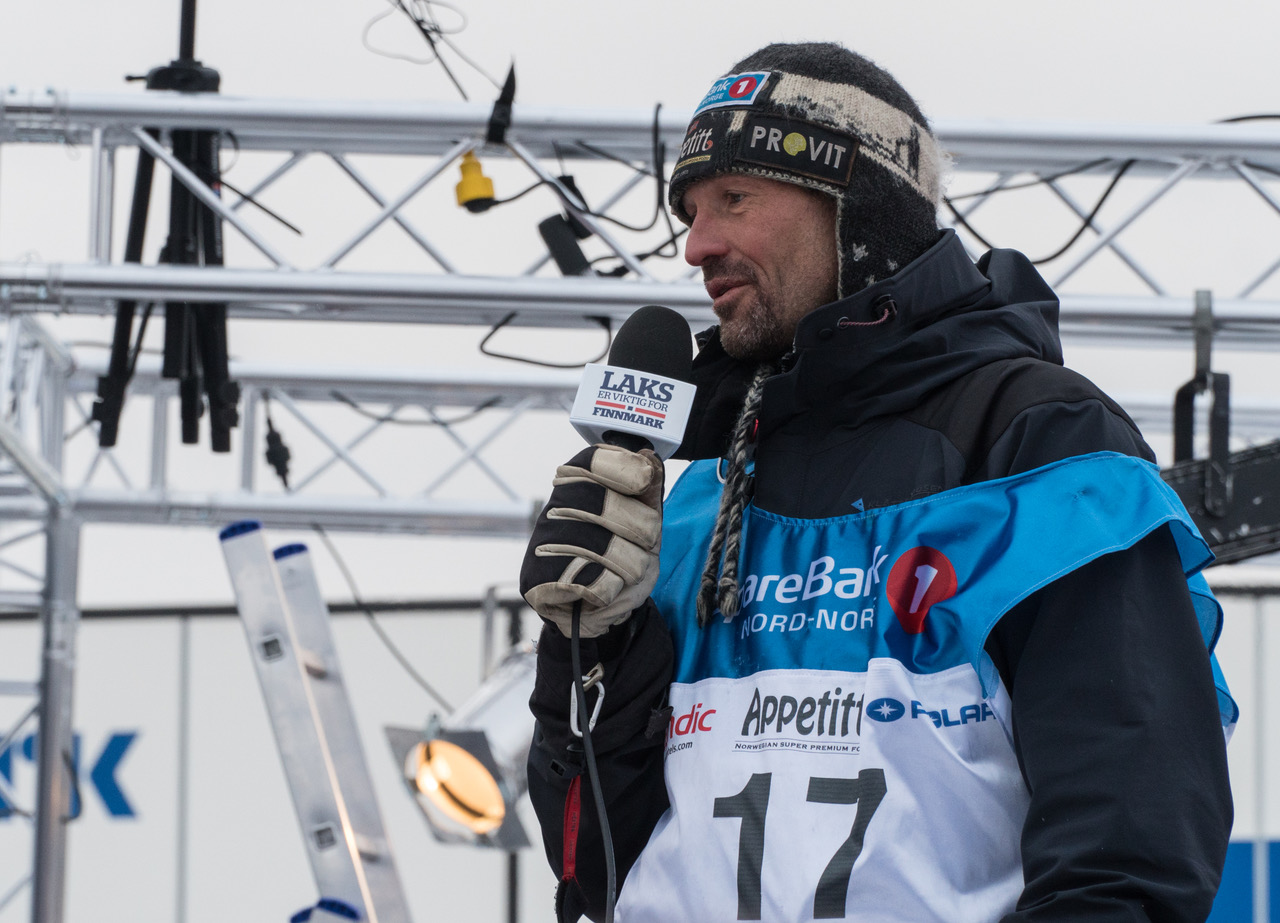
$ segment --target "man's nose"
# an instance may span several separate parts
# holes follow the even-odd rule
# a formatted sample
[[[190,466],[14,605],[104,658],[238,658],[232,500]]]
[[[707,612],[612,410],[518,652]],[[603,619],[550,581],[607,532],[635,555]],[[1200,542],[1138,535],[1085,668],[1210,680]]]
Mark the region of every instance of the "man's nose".
[[[726,255],[728,248],[723,235],[719,230],[716,222],[700,214],[695,216],[685,240],[684,257],[686,262],[693,266],[701,266],[709,259]]]

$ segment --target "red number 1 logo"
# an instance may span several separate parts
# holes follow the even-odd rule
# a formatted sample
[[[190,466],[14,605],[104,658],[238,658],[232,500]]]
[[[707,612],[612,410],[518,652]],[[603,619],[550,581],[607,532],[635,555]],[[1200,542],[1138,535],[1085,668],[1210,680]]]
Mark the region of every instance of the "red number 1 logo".
[[[925,620],[932,605],[954,596],[959,585],[954,567],[942,551],[926,546],[918,546],[902,554],[892,567],[886,582],[886,595],[903,630],[909,634],[920,634],[924,629]]]

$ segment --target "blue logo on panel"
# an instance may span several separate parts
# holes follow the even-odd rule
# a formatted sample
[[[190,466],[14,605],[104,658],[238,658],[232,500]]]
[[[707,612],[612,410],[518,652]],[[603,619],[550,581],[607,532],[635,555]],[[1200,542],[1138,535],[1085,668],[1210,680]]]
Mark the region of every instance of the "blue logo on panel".
[[[769,77],[769,72],[752,72],[731,75],[718,79],[700,102],[694,114],[713,108],[731,106],[751,106]]]
[[[900,719],[906,712],[905,706],[898,700],[891,698],[880,698],[869,703],[865,712],[868,717],[879,722],[891,722]]]
[[[134,730],[109,734],[98,755],[86,770],[81,760],[82,734],[76,733],[73,738],[70,762],[80,784],[72,787],[71,817],[79,816],[81,809],[81,791],[91,789],[96,792],[108,816],[115,818],[135,817],[136,813],[116,777],[120,765],[129,749],[138,735]],[[20,742],[15,741],[0,752],[0,820],[5,820],[22,809],[11,802],[14,780],[15,759],[20,758],[34,765],[38,757],[38,734],[30,734]]]

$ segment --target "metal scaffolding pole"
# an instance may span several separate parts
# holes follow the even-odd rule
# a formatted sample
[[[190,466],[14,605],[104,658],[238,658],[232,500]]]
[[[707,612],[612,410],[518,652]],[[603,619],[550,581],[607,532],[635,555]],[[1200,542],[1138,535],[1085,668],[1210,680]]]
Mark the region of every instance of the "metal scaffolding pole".
[[[38,923],[55,923],[62,920],[66,870],[67,831],[75,769],[72,757],[72,703],[75,673],[75,648],[79,617],[76,600],[80,522],[64,505],[52,505],[47,523],[45,588],[42,603],[43,644],[40,687],[37,796],[35,814],[35,864],[32,891],[32,919]]]
[[[513,324],[543,327],[596,327],[600,317],[617,324],[643,305],[657,303],[672,307],[698,328],[716,322],[701,284],[583,279],[494,278],[378,273],[244,270],[161,266],[113,266],[0,263],[0,313],[57,312],[96,315],[111,313],[115,301],[226,301],[230,318],[492,326],[514,312]],[[1061,326],[1064,335],[1092,335],[1136,341],[1173,336],[1191,339],[1194,299],[1189,296],[1061,295]],[[1273,346],[1280,337],[1280,303],[1273,300],[1215,298],[1215,342]]]
[[[119,302],[227,302],[231,318],[326,321],[595,328],[601,318],[615,325],[645,303],[668,304],[698,328],[715,322],[707,294],[690,276],[663,282],[639,253],[657,241],[626,247],[596,220],[654,172],[655,144],[679,148],[689,115],[679,110],[610,111],[514,106],[508,148],[482,145],[492,108],[488,104],[255,99],[156,91],[144,95],[0,91],[0,145],[16,142],[90,146],[88,249],[82,263],[0,263],[0,314],[11,317],[0,359],[0,448],[25,483],[0,494],[0,518],[28,520],[46,527],[38,773],[32,920],[59,923],[64,911],[77,610],[77,567],[81,529],[95,523],[210,526],[252,516],[269,525],[512,539],[526,536],[537,507],[504,482],[480,456],[492,437],[438,430],[462,456],[447,455],[431,487],[472,464],[503,493],[497,500],[389,494],[390,483],[358,453],[364,439],[404,408],[422,407],[436,425],[456,423],[436,415],[436,406],[468,408],[467,419],[481,412],[565,409],[576,375],[477,375],[463,371],[398,377],[376,369],[343,374],[324,369],[241,368],[234,375],[248,389],[244,452],[233,488],[195,490],[171,483],[166,406],[175,391],[143,357],[130,393],[153,398],[149,477],[128,477],[116,455],[97,453],[82,484],[67,481],[62,461],[67,401],[93,391],[100,370],[55,342],[33,316],[42,313],[111,314]],[[1265,124],[1182,126],[1031,125],[940,119],[933,126],[960,173],[998,175],[1000,186],[1026,174],[1040,178],[1080,222],[1087,213],[1060,184],[1102,182],[1124,162],[1136,161],[1129,174],[1157,187],[1123,218],[1089,222],[1096,232],[1058,266],[1065,277],[1106,251],[1116,253],[1156,295],[1064,294],[1061,315],[1063,335],[1134,344],[1187,343],[1193,337],[1193,299],[1173,295],[1117,241],[1162,193],[1182,181],[1246,184],[1272,212],[1280,210],[1273,174],[1280,170],[1280,128]],[[512,274],[465,275],[449,257],[447,232],[424,237],[405,207],[466,148],[529,171],[558,194],[556,203],[590,226],[635,279],[531,277],[547,260]],[[345,244],[318,265],[305,266],[239,202],[225,204],[168,153],[171,132],[229,131],[264,173],[248,194],[256,198],[311,153],[324,153],[380,209],[372,221],[352,228]],[[116,151],[140,146],[165,163],[271,261],[297,270],[112,264]],[[255,491],[257,414],[273,390],[281,407],[308,401],[391,405],[357,436],[327,428],[323,413],[297,414],[332,456],[321,464],[358,472],[380,497],[313,494],[302,477],[284,494]],[[1238,297],[1214,302],[1215,343],[1269,349],[1280,346],[1280,302],[1247,298],[1280,268],[1272,248]],[[398,225],[445,273],[355,272],[332,267],[382,225]],[[554,159],[609,166],[600,153],[632,172],[618,192],[585,211],[546,166]],[[353,168],[353,155],[427,156],[414,185],[384,198],[364,162]],[[1233,421],[1243,432],[1273,433],[1278,408],[1236,402]],[[1167,425],[1167,405],[1146,395],[1125,403],[1146,426]],[[102,458],[126,485],[108,489],[88,483]],[[10,591],[0,603],[23,603],[30,596]],[[522,264],[538,254],[514,251]]]
[[[11,140],[90,144],[94,127],[102,127],[107,146],[131,145],[130,126],[234,131],[242,150],[335,150],[354,153],[443,153],[460,137],[484,138],[492,108],[489,103],[251,98],[155,91],[142,95],[9,89],[0,94],[0,142]],[[1221,161],[1239,157],[1280,170],[1277,127],[1260,123],[1200,125],[1126,125],[1051,121],[1023,122],[941,118],[931,121],[935,133],[961,169],[990,171],[1055,171],[1095,160],[1181,160],[1192,157]],[[509,133],[539,158],[595,156],[565,141],[586,140],[624,158],[647,161],[653,154],[653,109],[616,110],[514,105]],[[677,149],[690,119],[689,110],[663,108],[658,117],[659,140]]]

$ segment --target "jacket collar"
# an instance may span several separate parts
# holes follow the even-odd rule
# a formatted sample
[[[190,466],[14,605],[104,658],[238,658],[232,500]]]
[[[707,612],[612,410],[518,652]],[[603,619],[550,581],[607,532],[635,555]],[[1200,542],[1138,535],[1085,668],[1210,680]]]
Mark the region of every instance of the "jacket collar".
[[[796,351],[825,345],[832,339],[847,335],[864,339],[898,335],[924,325],[956,306],[972,303],[990,290],[991,284],[968,257],[954,231],[946,228],[932,247],[893,276],[875,283],[847,297],[812,311],[798,325],[795,340]],[[892,318],[886,321],[881,318],[890,299],[894,305]]]
[[[928,393],[991,361],[1027,356],[1062,363],[1056,325],[1058,305],[1054,295],[1025,257],[1012,251],[995,251],[975,265],[952,230],[944,230],[935,245],[894,275],[850,296],[812,311],[798,326],[792,351],[784,360],[782,372],[766,384],[760,430],[761,438],[805,410],[820,410],[842,425],[852,425],[886,413],[902,412],[918,405]]]

